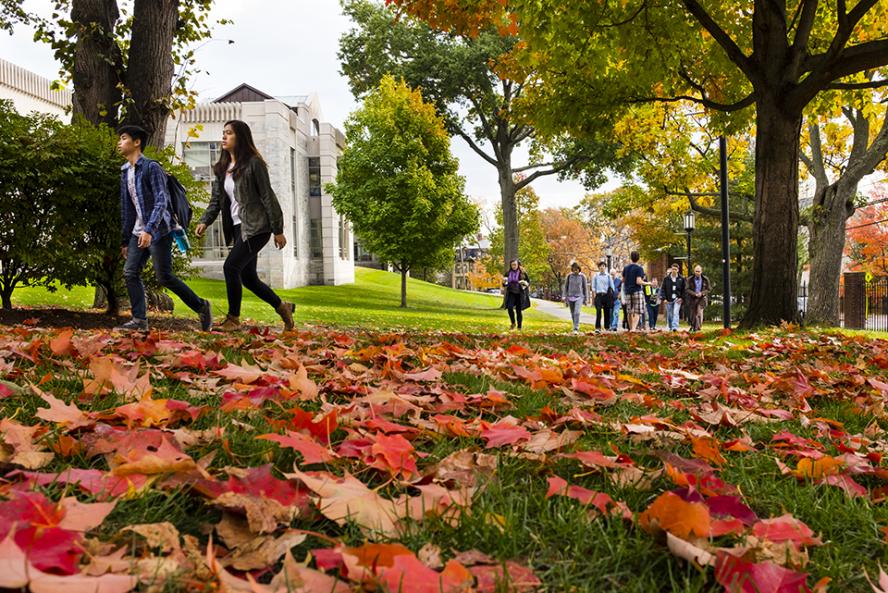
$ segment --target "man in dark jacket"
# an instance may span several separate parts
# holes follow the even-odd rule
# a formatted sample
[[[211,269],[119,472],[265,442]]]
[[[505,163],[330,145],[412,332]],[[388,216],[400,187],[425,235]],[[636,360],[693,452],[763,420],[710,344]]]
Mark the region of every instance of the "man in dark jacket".
[[[678,264],[673,264],[669,273],[664,280],[660,289],[660,294],[661,298],[666,304],[667,328],[672,331],[677,331],[681,314],[681,309],[685,292],[685,278],[679,275],[679,268]]]
[[[129,331],[144,331],[148,330],[145,289],[141,279],[141,274],[150,256],[159,283],[173,292],[188,306],[199,315],[202,330],[208,331],[212,324],[210,301],[197,296],[185,283],[174,275],[172,268],[173,221],[169,211],[169,198],[166,175],[158,163],[142,156],[142,148],[149,136],[142,127],[127,125],[119,130],[118,150],[128,161],[121,167],[120,196],[122,236],[121,253],[125,260],[124,277],[131,306],[132,318],[117,329]]]
[[[709,294],[711,287],[709,279],[702,274],[702,266],[696,265],[694,269],[694,275],[687,279],[685,297],[688,300],[689,312],[691,319],[691,326],[690,330],[694,332],[700,331],[703,320],[703,312],[707,304]]]

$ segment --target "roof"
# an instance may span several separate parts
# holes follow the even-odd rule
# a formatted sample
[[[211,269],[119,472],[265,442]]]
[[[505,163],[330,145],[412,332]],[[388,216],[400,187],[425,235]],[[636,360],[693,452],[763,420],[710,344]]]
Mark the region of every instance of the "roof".
[[[234,102],[259,102],[267,100],[277,100],[291,108],[295,108],[302,104],[310,103],[310,95],[296,95],[274,96],[264,92],[246,83],[243,83],[225,93],[212,101],[213,103]]]

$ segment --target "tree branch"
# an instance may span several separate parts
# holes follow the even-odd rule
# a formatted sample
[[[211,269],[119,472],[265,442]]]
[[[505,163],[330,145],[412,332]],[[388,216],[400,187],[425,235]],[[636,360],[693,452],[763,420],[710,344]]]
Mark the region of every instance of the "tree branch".
[[[807,54],[809,38],[814,25],[818,4],[818,0],[804,0],[799,4],[800,17],[799,24],[790,50],[792,51],[790,70],[793,80],[798,80],[799,72],[803,60]]]
[[[495,167],[499,167],[499,161],[495,158],[489,155],[481,149],[469,135],[460,129],[456,129],[456,133],[469,145],[469,147],[486,161]]]
[[[818,191],[830,184],[823,161],[823,157],[821,137],[818,123],[814,122],[809,124],[809,132],[812,155],[811,163],[805,163],[814,176],[816,181],[816,187],[815,191]]]
[[[567,161],[565,161],[549,169],[538,171],[535,172],[523,179],[515,183],[515,190],[517,191],[527,186],[535,180],[540,177],[559,173],[580,160],[579,158],[574,158]]]
[[[739,101],[730,104],[726,104],[687,95],[680,95],[672,97],[641,97],[627,100],[631,103],[670,102],[689,101],[704,105],[705,107],[719,111],[728,112],[732,112],[741,110],[755,103],[755,93],[751,93]]]
[[[754,86],[758,86],[760,75],[756,64],[747,56],[743,52],[727,32],[722,29],[697,0],[681,0],[686,8],[709,33],[723,49],[731,61],[740,68]]]
[[[825,88],[836,90],[848,90],[871,89],[876,89],[888,86],[888,79],[881,80],[855,83],[831,83]]]
[[[697,193],[687,190],[679,192],[672,191],[664,187],[664,193],[667,195],[685,197],[688,199],[691,210],[704,215],[717,218],[721,218],[721,210],[718,208],[711,208],[700,205],[696,198],[702,196],[712,196],[721,194],[705,193]],[[752,223],[753,219],[752,216],[743,213],[733,212],[729,212],[729,215],[732,220],[737,220]]]

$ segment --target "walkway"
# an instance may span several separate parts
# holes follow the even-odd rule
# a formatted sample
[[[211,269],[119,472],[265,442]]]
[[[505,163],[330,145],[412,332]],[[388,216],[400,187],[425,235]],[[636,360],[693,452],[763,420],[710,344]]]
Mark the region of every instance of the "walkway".
[[[543,299],[532,298],[531,300],[536,310],[541,312],[566,321],[566,331],[570,330],[571,315],[569,310],[564,304]],[[583,307],[581,311],[580,325],[580,331],[594,331],[595,323],[595,307]],[[665,315],[661,315],[658,321],[658,329],[662,331],[666,327],[665,319]],[[679,331],[687,331],[688,327],[686,322],[682,321],[679,326]],[[624,331],[622,327],[622,314],[618,331]]]

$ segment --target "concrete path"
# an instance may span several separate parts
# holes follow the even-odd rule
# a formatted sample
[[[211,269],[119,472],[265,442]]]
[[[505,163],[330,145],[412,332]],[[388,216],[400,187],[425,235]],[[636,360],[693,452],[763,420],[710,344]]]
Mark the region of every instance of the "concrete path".
[[[569,308],[565,304],[541,299],[533,298],[531,300],[536,310],[550,315],[557,318],[564,320],[566,324],[566,330],[570,331],[572,318]],[[594,330],[595,320],[595,308],[583,306],[580,315],[581,330],[587,331]]]

